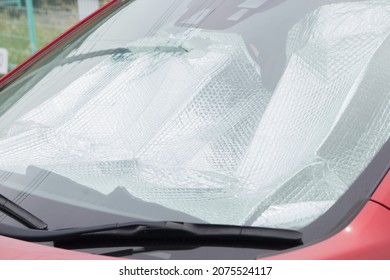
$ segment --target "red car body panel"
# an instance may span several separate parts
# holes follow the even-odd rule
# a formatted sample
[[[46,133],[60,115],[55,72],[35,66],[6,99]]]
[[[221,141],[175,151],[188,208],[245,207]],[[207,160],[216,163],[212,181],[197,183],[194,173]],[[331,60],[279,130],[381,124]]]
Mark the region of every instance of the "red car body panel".
[[[369,201],[351,223],[345,228],[336,234],[324,240],[317,243],[307,245],[284,253],[266,258],[270,260],[285,259],[390,259],[390,172],[389,172]],[[38,259],[53,260],[68,259],[77,260],[86,259],[90,260],[109,259],[113,258],[55,248],[38,244],[0,236],[0,259],[13,259],[34,260]],[[113,0],[92,15],[88,17],[59,37],[1,79],[0,84],[5,85],[28,69],[30,66],[41,58],[52,49],[60,44],[67,38],[76,32],[83,28],[88,27],[91,21],[100,16],[121,2],[118,0]]]
[[[6,237],[0,236],[0,259],[7,260],[92,260],[113,259],[113,258],[90,254],[83,253],[75,251],[60,249],[42,245],[29,242],[26,242]]]

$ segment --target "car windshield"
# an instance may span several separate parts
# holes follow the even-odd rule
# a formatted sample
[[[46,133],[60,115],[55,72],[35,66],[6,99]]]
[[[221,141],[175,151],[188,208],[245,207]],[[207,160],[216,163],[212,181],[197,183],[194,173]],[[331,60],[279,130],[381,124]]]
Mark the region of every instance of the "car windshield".
[[[390,136],[390,1],[284,0],[139,0],[126,1],[52,51],[22,75],[0,89],[0,191],[7,188],[18,192],[10,199],[21,205],[30,194],[79,207],[130,217],[142,217],[148,220],[183,220],[217,224],[244,225],[299,229],[321,216],[345,193]],[[124,196],[131,197],[131,209],[123,205]],[[153,205],[153,209],[142,214],[144,205]],[[82,189],[82,195],[77,195],[76,188]],[[103,203],[105,197],[110,203]]]

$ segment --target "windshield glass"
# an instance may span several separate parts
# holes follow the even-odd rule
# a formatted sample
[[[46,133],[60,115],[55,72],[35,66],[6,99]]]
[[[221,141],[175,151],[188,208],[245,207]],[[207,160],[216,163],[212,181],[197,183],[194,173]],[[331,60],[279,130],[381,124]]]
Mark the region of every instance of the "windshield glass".
[[[117,9],[53,52],[32,69],[0,90],[0,186],[18,191],[11,199],[20,205],[30,193],[80,207],[149,220],[180,220],[222,224],[247,225],[299,229],[323,214],[350,186],[390,136],[390,1],[262,0],[141,0],[127,1]],[[123,202],[124,197],[132,198]]]

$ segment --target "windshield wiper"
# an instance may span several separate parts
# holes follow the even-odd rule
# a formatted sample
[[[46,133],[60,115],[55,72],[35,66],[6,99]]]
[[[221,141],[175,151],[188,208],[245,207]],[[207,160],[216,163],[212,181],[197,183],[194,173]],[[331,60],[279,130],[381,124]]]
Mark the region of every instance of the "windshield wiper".
[[[97,57],[112,55],[121,55],[129,53],[133,54],[142,53],[154,53],[152,52],[161,53],[186,53],[190,51],[181,46],[130,46],[128,47],[123,47],[94,51],[76,55],[74,56],[67,57],[58,62],[54,61],[49,65],[51,68],[80,61]]]
[[[29,228],[39,230],[44,230],[48,228],[48,225],[37,217],[32,214],[25,209],[15,203],[4,196],[0,194],[0,211],[16,220],[17,221],[26,226]]]
[[[251,247],[272,248],[278,249],[295,247],[302,244],[302,234],[298,231],[281,229],[239,226],[207,224],[200,224],[168,221],[160,222],[138,221],[133,222],[69,229],[64,229],[49,231],[43,231],[28,229],[22,229],[0,223],[0,235],[11,237],[27,241],[40,242],[53,241],[57,247],[68,248],[91,248],[104,247],[127,246],[140,243],[145,244],[158,242],[180,242],[184,244],[238,245],[244,243]]]

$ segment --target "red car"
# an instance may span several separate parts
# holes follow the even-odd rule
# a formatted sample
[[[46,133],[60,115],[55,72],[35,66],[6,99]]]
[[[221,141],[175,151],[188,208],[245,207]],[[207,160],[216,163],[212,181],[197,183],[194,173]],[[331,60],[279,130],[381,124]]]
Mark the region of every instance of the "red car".
[[[389,1],[285,0],[154,0],[118,1],[112,2],[70,30],[2,79],[0,87],[0,259],[93,259],[117,257],[144,259],[390,259],[390,174],[386,177],[390,163],[390,5]]]

